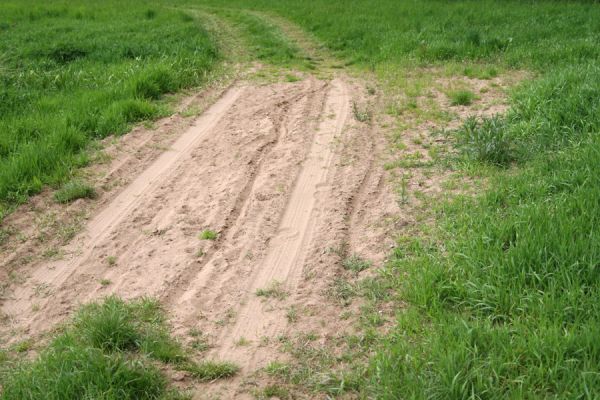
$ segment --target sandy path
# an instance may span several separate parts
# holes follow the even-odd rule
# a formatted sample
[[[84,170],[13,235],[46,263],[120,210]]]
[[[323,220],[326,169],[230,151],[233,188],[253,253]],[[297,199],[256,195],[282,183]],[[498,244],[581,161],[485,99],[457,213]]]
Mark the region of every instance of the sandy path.
[[[241,379],[282,355],[275,346],[264,345],[292,332],[319,330],[324,337],[338,332],[340,307],[326,300],[324,292],[341,270],[340,261],[345,254],[329,251],[346,243],[362,250],[364,256],[378,262],[385,253],[384,232],[369,228],[386,208],[381,202],[394,202],[382,195],[382,170],[375,168],[376,154],[384,140],[367,125],[353,120],[351,102],[359,100],[365,90],[343,77],[325,81],[310,77],[298,82],[261,85],[243,83],[230,88],[161,155],[91,217],[82,232],[60,251],[65,255],[60,260],[36,262],[27,277],[12,288],[11,295],[2,302],[1,311],[10,316],[10,324],[0,330],[6,336],[15,331],[37,334],[49,329],[69,315],[81,303],[115,293],[122,297],[153,296],[162,300],[177,332],[184,340],[191,328],[204,332],[213,347],[204,357],[232,360],[242,367]],[[227,398],[240,397],[241,378],[216,384],[216,391]],[[280,281],[280,298],[257,297],[257,290],[266,288]],[[303,320],[292,325],[286,315],[292,306],[304,311]],[[208,228],[218,233],[216,240],[200,240],[199,233]]]
[[[248,293],[242,300],[238,318],[235,324],[220,337],[218,349],[215,353],[221,358],[232,358],[246,368],[252,369],[261,355],[254,351],[250,358],[238,350],[235,342],[242,337],[250,341],[258,341],[263,337],[270,337],[282,331],[281,326],[287,321],[274,313],[266,312],[263,308],[263,300],[255,295],[256,291],[278,282],[282,282],[281,291],[296,293],[308,248],[314,239],[314,233],[319,224],[318,216],[320,209],[319,189],[331,179],[330,173],[333,156],[334,138],[340,134],[349,115],[349,95],[346,87],[342,81],[336,80],[331,84],[324,110],[326,118],[320,122],[309,153],[295,183],[276,233],[269,243],[265,258],[258,263],[247,285]]]

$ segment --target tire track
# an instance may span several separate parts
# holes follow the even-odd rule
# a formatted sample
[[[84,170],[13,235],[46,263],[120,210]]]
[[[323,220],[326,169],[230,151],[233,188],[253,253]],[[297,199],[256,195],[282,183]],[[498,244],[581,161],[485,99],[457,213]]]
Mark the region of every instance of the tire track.
[[[85,231],[76,238],[69,250],[79,254],[71,260],[66,262],[62,260],[50,263],[34,270],[29,280],[40,283],[35,287],[25,286],[17,287],[10,299],[2,304],[2,311],[10,315],[24,315],[31,304],[31,299],[41,284],[47,287],[54,287],[59,286],[69,279],[80,265],[92,255],[95,249],[95,244],[107,238],[111,231],[132,209],[138,200],[160,184],[163,179],[169,174],[214,127],[225,114],[238,98],[242,91],[242,87],[232,87],[212,106],[200,117],[196,123],[176,140],[168,151],[164,153],[144,171],[115,198],[92,219],[88,223]],[[83,248],[81,252],[76,248]],[[48,302],[41,302],[41,306]]]
[[[274,281],[282,282],[286,290],[293,292],[299,281],[307,249],[312,241],[315,227],[319,223],[314,219],[315,211],[318,207],[317,196],[320,186],[325,185],[333,157],[333,138],[341,133],[349,112],[349,94],[342,80],[333,80],[324,109],[324,113],[334,113],[333,119],[327,114],[321,123],[313,141],[308,158],[304,163],[287,204],[276,235],[270,242],[266,257],[260,262],[249,283],[237,321],[231,329],[226,331],[219,341],[220,345],[214,353],[219,357],[235,360],[246,369],[251,370],[255,365],[261,354],[254,353],[248,358],[236,348],[235,342],[241,337],[251,340],[258,340],[263,336],[273,335],[276,331],[285,328],[286,322],[273,313],[264,312],[261,300],[254,294],[258,289],[263,288]]]

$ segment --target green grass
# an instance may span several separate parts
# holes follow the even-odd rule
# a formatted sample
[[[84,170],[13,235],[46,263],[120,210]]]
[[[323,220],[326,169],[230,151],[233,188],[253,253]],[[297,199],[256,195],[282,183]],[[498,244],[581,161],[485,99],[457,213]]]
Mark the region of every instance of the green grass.
[[[184,399],[183,394],[169,387],[168,379],[161,371],[157,362],[171,364],[177,369],[189,371],[200,380],[221,378],[231,376],[238,370],[232,363],[206,362],[197,363],[189,359],[182,345],[171,336],[163,313],[158,303],[149,299],[144,299],[126,302],[115,297],[109,297],[100,303],[93,303],[83,306],[72,322],[59,332],[33,361],[14,361],[7,357],[0,364],[0,383],[2,387],[0,399],[74,399],[78,398],[95,399]]]
[[[203,83],[219,56],[213,41],[198,23],[181,12],[157,3],[150,6],[138,0],[114,1],[57,1],[43,4],[29,0],[17,2],[6,0],[0,8],[0,121],[0,220],[12,207],[49,184],[57,186],[66,181],[73,170],[90,162],[85,150],[92,139],[124,133],[136,122],[164,115],[168,109],[160,99],[164,94]]]
[[[200,239],[205,240],[209,240],[213,241],[217,239],[218,235],[215,231],[208,229],[203,231],[202,231],[199,236]]]
[[[343,260],[342,265],[346,270],[352,271],[357,273],[362,271],[368,268],[372,265],[372,262],[364,259],[356,254],[354,254],[349,257]]]
[[[185,368],[192,376],[201,381],[211,381],[216,379],[225,378],[235,375],[239,369],[236,365],[228,362],[204,361],[203,362],[194,364],[187,365]]]
[[[455,106],[459,105],[466,106],[471,105],[475,99],[475,96],[473,92],[466,90],[457,90],[459,91],[454,91],[449,94],[451,105]]]
[[[255,294],[259,297],[270,298],[274,298],[280,300],[284,300],[288,295],[288,294],[283,287],[282,283],[278,281],[272,281],[267,287],[258,289]]]
[[[504,115],[481,120],[471,119],[450,135],[458,151],[447,160],[454,169],[484,176],[490,182],[473,197],[459,197],[431,208],[436,227],[399,243],[380,279],[354,283],[337,279],[328,294],[345,305],[359,294],[372,299],[361,310],[361,324],[371,330],[363,345],[375,347],[372,331],[386,323],[376,312],[372,302],[387,301],[390,290],[401,307],[395,327],[377,349],[369,372],[359,376],[308,378],[315,358],[328,368],[340,361],[312,347],[291,349],[307,360],[304,368],[289,372],[294,383],[309,384],[332,395],[350,390],[381,399],[414,399],[600,398],[600,325],[598,256],[600,247],[600,67],[600,7],[595,2],[462,0],[456,1],[303,1],[233,0],[226,5],[279,13],[319,39],[334,55],[359,72],[368,70],[408,93],[408,110],[431,80],[410,81],[414,71],[427,74],[430,67],[487,80],[517,68],[530,71],[531,75],[510,94],[510,110]],[[163,94],[201,83],[219,55],[212,41],[192,17],[174,9],[128,0],[119,3],[79,2],[67,8],[61,1],[43,6],[29,2],[4,2],[0,12],[0,100],[0,214],[49,183],[57,188],[71,176],[72,169],[87,164],[85,149],[91,139],[125,132],[134,122],[163,115]],[[99,309],[103,323],[79,316],[74,328],[55,340],[38,360],[10,369],[3,383],[2,398],[49,398],[100,397],[100,393],[124,393],[118,398],[160,398],[168,393],[164,379],[143,357],[177,363],[203,381],[226,375],[235,367],[207,362],[190,367],[164,329],[150,331],[138,308],[123,315],[107,309]],[[295,65],[299,51],[268,19],[209,0],[176,0],[183,7],[202,5],[235,26],[254,60],[279,65]],[[355,119],[369,122],[370,115],[354,106]],[[280,296],[270,287],[255,293],[267,297]],[[455,104],[468,104],[470,96],[461,93]],[[411,195],[402,189],[400,198],[404,204]],[[389,168],[406,166],[395,162]]]
[[[63,185],[59,190],[54,193],[54,199],[59,203],[68,203],[78,199],[85,198],[95,198],[97,194],[93,187],[83,182],[75,180],[72,180]]]
[[[244,10],[240,10],[229,8],[223,8],[221,3],[216,6],[218,7],[206,9],[210,12],[215,14],[226,21],[231,24],[238,34],[237,40],[242,41],[245,46],[244,52],[249,55],[251,60],[256,60],[273,65],[284,66],[295,66],[299,65],[299,50],[290,40],[286,38],[278,28],[267,20]],[[195,5],[195,2],[187,2],[183,4]]]

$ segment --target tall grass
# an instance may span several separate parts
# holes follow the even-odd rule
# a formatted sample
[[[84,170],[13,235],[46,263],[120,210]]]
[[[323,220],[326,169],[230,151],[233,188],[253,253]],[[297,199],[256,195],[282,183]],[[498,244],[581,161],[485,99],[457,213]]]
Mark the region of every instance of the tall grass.
[[[8,208],[40,190],[43,185],[60,183],[68,179],[73,169],[88,162],[84,151],[89,140],[126,132],[132,123],[164,114],[165,108],[158,100],[163,94],[176,91],[181,88],[201,84],[219,56],[211,38],[193,18],[155,2],[151,7],[144,2],[133,0],[123,2],[86,1],[41,3],[27,0],[17,2],[3,1],[0,10],[0,188],[0,220]]]

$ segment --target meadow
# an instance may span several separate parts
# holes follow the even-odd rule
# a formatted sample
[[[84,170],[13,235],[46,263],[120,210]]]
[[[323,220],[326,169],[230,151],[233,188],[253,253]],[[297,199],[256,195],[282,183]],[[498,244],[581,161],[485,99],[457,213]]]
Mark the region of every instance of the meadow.
[[[364,398],[410,399],[592,399],[600,397],[600,201],[600,6],[592,2],[540,1],[378,1],[352,0],[337,2],[321,0],[299,1],[231,0],[219,15],[242,26],[257,58],[286,66],[297,52],[260,21],[236,10],[249,9],[278,14],[289,19],[319,40],[347,68],[372,73],[383,81],[419,68],[451,66],[462,74],[483,76],[493,71],[526,70],[531,76],[511,92],[509,112],[489,120],[471,120],[449,134],[458,151],[447,162],[451,168],[487,181],[474,196],[460,196],[434,204],[435,227],[416,237],[401,237],[381,275],[398,307],[393,331],[376,342],[370,364],[352,390]],[[0,215],[47,185],[58,187],[69,181],[78,167],[89,162],[84,149],[95,139],[126,132],[132,123],[166,114],[169,108],[162,100],[164,93],[202,84],[221,57],[215,41],[185,10],[200,7],[219,8],[224,2],[208,0],[182,0],[145,3],[129,0],[129,4],[100,2],[56,3],[51,6],[4,2],[0,10],[0,203]],[[12,378],[7,381],[16,389],[25,378]],[[6,390],[0,398],[11,398]]]
[[[114,2],[52,2],[44,5],[34,1],[21,2],[3,2],[0,12],[0,100],[0,220],[7,211],[48,185],[58,187],[69,182],[77,168],[90,162],[86,150],[93,140],[125,133],[134,123],[155,118],[168,113],[168,106],[161,101],[163,95],[203,83],[219,57],[219,51],[205,30],[190,16],[157,3],[152,8],[138,1]]]

